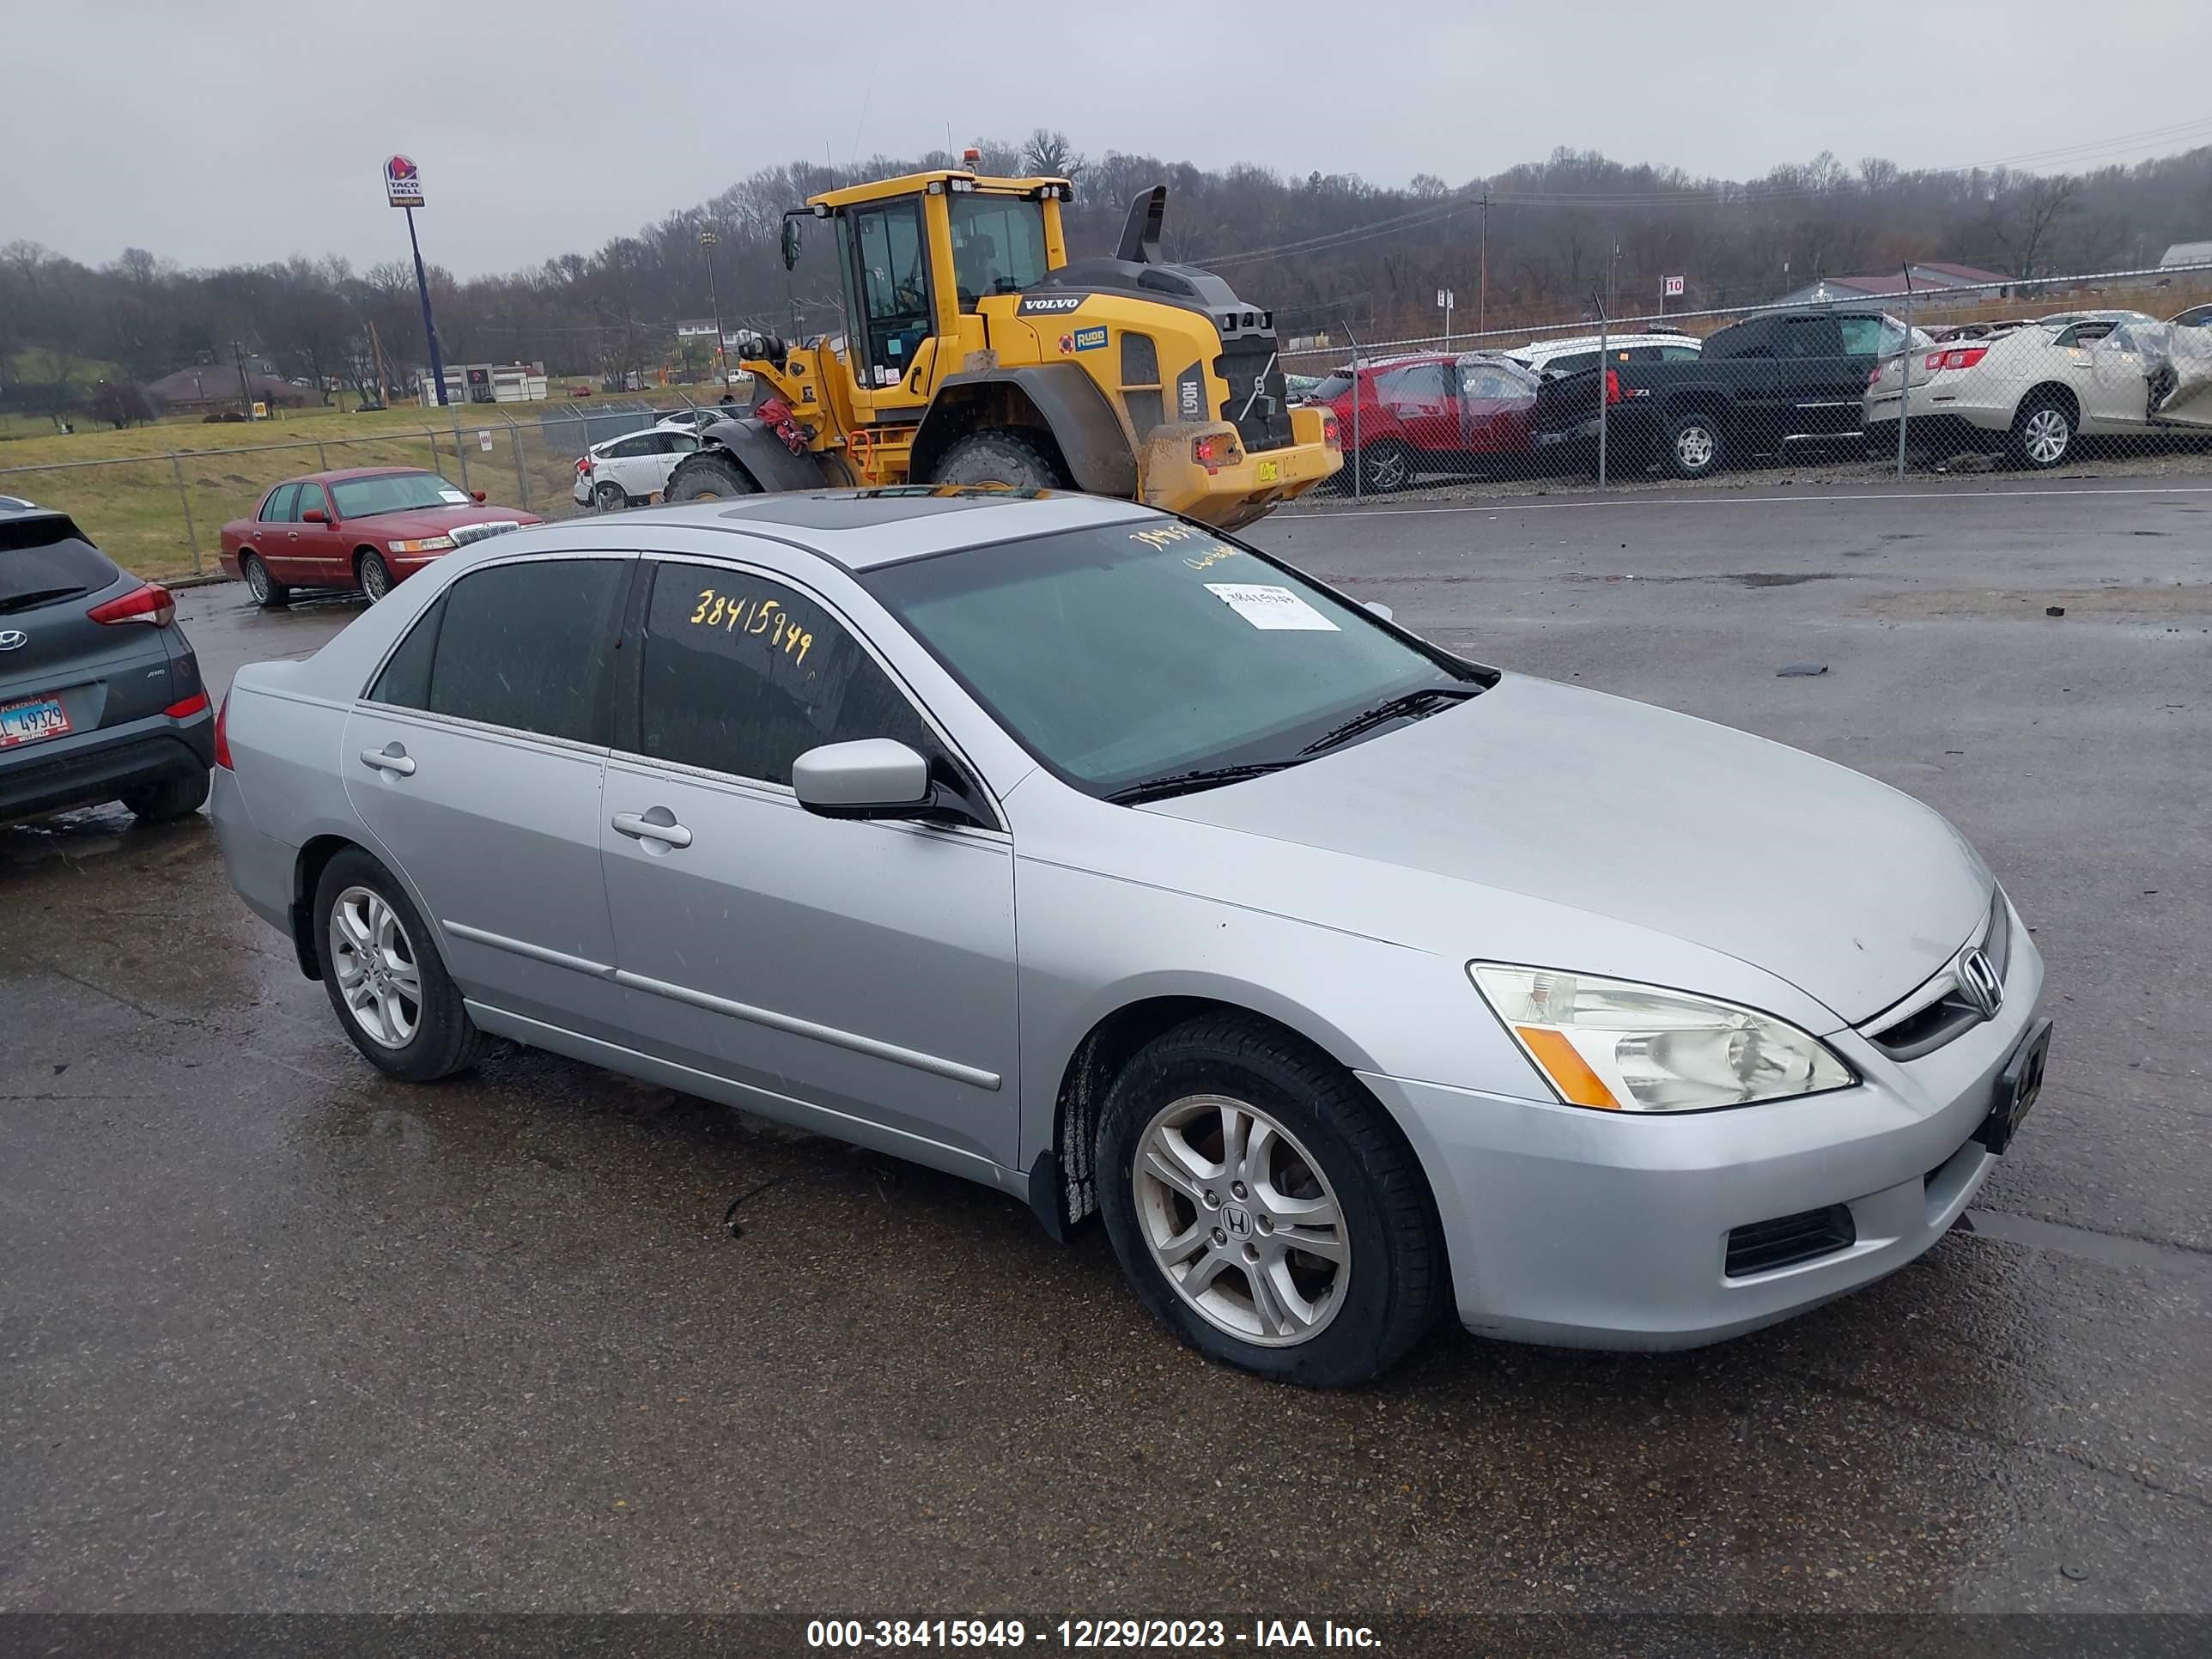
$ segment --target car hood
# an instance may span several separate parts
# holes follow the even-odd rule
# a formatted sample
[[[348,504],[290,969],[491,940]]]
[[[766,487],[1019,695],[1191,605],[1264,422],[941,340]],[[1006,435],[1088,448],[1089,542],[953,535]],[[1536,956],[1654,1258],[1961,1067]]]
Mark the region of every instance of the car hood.
[[[542,521],[537,515],[514,508],[488,503],[415,509],[382,514],[344,520],[342,527],[349,531],[362,530],[384,539],[421,539],[449,533],[463,526],[488,524],[532,525]]]
[[[1728,956],[1790,982],[1848,1023],[1859,1023],[1902,998],[1948,960],[1987,912],[1992,881],[1972,847],[1934,810],[1870,778],[1790,747],[1662,708],[1537,679],[1511,676],[1470,702],[1304,765],[1235,786],[1170,799],[1146,809],[1189,822],[1267,837],[1608,919]],[[1620,971],[1607,963],[1515,957],[1591,972]],[[1459,933],[1468,956],[1495,947]]]

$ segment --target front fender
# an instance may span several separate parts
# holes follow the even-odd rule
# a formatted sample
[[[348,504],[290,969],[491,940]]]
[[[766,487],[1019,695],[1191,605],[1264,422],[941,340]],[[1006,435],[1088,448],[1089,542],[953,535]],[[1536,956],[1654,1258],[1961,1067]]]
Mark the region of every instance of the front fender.
[[[821,489],[830,482],[815,457],[810,453],[794,455],[777,435],[756,417],[745,416],[714,422],[702,432],[702,447],[718,447],[726,452],[763,490],[769,492]]]

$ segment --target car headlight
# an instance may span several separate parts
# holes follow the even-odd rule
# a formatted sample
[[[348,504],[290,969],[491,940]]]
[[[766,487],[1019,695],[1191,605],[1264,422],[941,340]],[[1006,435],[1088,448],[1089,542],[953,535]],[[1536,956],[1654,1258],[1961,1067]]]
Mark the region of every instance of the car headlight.
[[[409,555],[449,550],[457,545],[451,535],[438,535],[421,539],[397,539],[387,542],[388,548],[393,553]]]
[[[1604,1109],[1643,1112],[1692,1111],[1797,1097],[1850,1086],[1859,1080],[1848,1066],[1818,1039],[1784,1021],[1735,1005],[1673,990],[1579,974],[1477,962],[1468,965],[1471,980],[1531,1060],[1567,1103]]]

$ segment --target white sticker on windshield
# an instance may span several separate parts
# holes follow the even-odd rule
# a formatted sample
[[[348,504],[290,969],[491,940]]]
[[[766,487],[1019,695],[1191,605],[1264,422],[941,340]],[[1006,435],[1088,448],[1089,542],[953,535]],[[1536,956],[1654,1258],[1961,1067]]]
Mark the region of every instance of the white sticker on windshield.
[[[448,488],[439,491],[442,501],[448,504],[461,505],[469,504],[471,498],[465,492]]]
[[[1257,629],[1267,630],[1315,631],[1341,631],[1334,622],[1322,615],[1291,590],[1279,586],[1218,583],[1208,583],[1205,586]]]

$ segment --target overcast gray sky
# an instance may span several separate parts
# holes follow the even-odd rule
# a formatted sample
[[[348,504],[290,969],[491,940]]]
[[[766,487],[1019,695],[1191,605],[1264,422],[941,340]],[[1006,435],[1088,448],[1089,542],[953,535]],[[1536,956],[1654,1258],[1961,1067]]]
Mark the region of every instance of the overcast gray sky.
[[[2077,0],[1861,0],[1847,4],[1584,0],[1505,4],[1292,1],[1209,6],[1186,0],[917,0],[755,4],[730,0],[390,0],[329,5],[306,0],[0,0],[8,46],[10,184],[0,201],[0,242],[25,237],[94,264],[136,245],[190,265],[263,261],[337,251],[362,265],[406,254],[403,222],[382,203],[380,163],[397,149],[421,165],[430,205],[419,216],[426,257],[465,276],[533,264],[700,203],[755,169],[803,155],[897,154],[1056,125],[1085,152],[1121,149],[1217,167],[1245,161],[1289,173],[1353,172],[1392,185],[1426,170],[1455,183],[1568,147],[1737,178],[1831,149],[1847,164],[1878,154],[1907,167],[1969,165],[2197,124],[2188,131],[2051,158],[2056,164],[2132,159],[2212,141],[2212,6],[2203,0],[2136,0],[2116,33],[2094,27]],[[2160,96],[2151,65],[2196,66]]]

